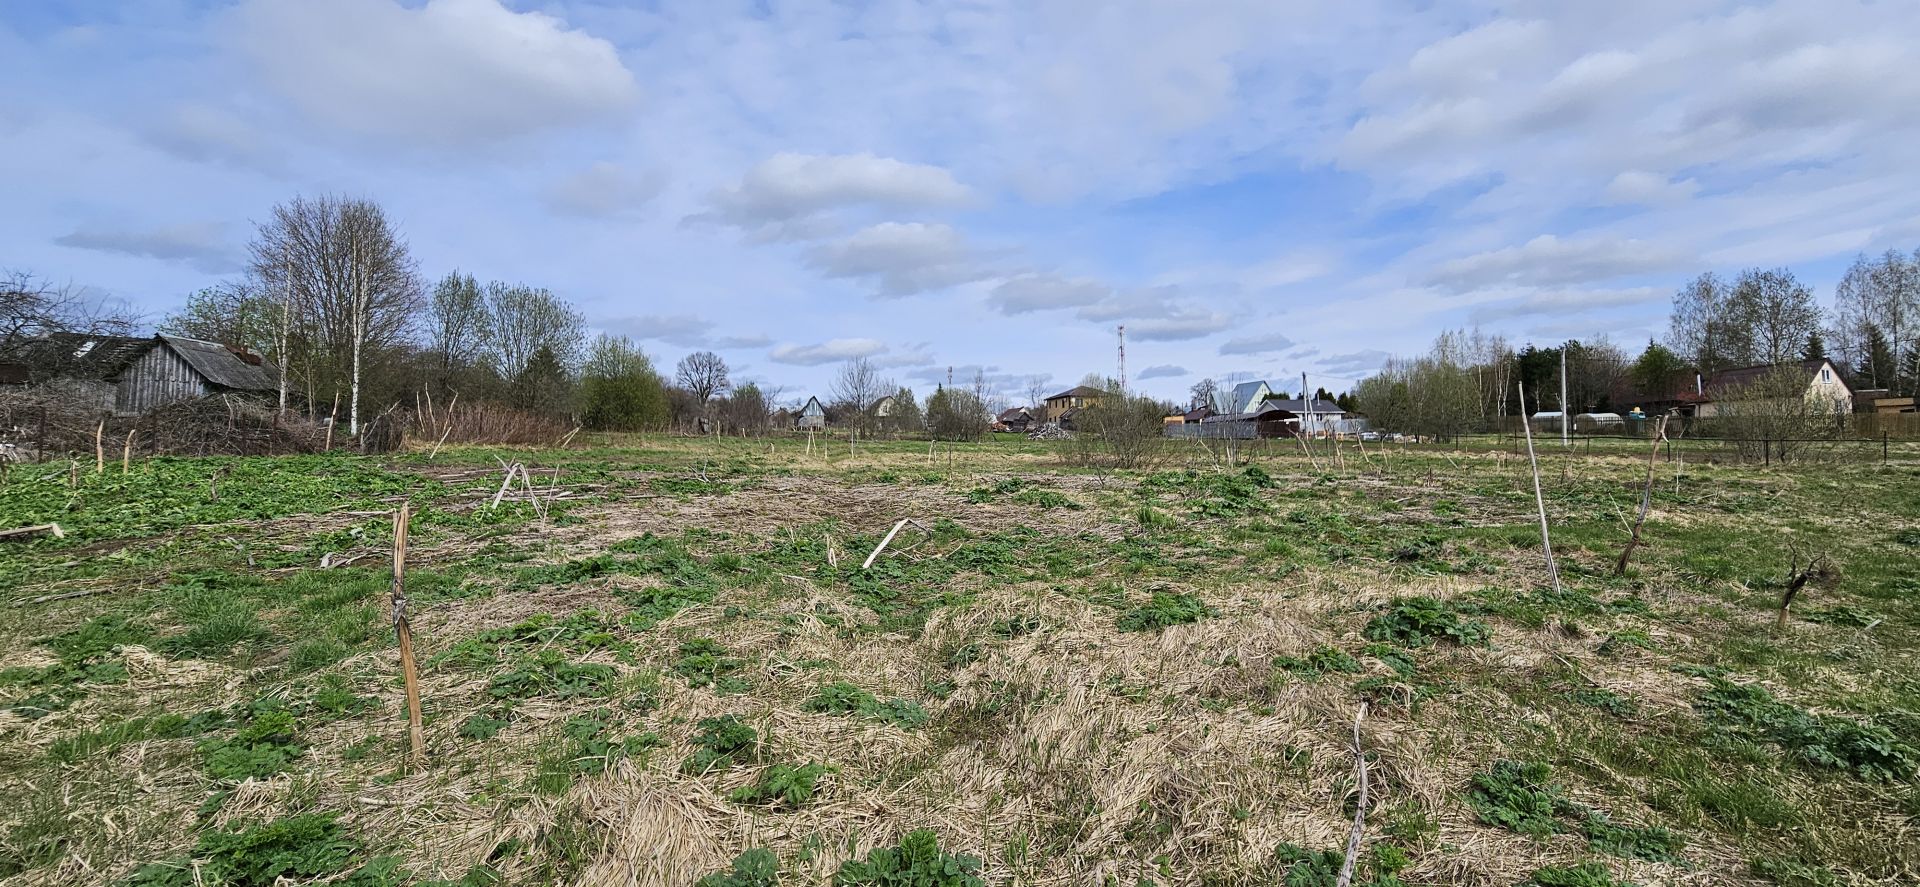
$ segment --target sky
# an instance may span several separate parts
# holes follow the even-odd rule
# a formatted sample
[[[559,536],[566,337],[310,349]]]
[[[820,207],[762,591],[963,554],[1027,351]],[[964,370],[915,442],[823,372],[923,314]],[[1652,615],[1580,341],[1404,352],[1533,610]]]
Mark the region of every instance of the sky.
[[[1293,0],[884,2],[491,0],[145,0],[123,3],[8,0],[0,11],[0,264],[128,303],[156,322],[194,290],[241,274],[252,227],[283,199],[326,193],[373,198],[395,219],[429,281],[452,271],[546,287],[582,308],[592,329],[633,337],[666,369],[691,349],[717,350],[744,380],[780,388],[782,402],[825,391],[838,364],[863,355],[918,392],[980,370],[1009,395],[1117,372],[1115,328],[1125,325],[1128,382],[1173,400],[1202,376],[1265,378],[1346,390],[1391,354],[1420,353],[1442,329],[1474,327],[1541,344],[1606,335],[1632,352],[1663,331],[1671,293],[1699,272],[1789,265],[1824,301],[1855,254],[1919,247],[1920,2],[1297,2]]]

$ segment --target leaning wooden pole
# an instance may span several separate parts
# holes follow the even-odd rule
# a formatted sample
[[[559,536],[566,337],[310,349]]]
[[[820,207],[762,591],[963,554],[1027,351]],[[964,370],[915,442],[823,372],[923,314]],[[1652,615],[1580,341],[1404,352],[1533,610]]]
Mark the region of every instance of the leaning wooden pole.
[[[1650,511],[1650,501],[1657,459],[1661,444],[1665,441],[1665,429],[1669,417],[1663,415],[1659,420],[1650,451],[1642,500],[1636,520],[1631,529],[1630,537],[1617,560],[1614,572],[1616,576],[1624,575],[1632,554],[1640,542],[1642,529]]]
[[[123,476],[128,475],[130,466],[131,447],[137,430],[137,426],[134,428],[130,428],[123,445],[122,472]]]
[[[398,640],[408,714],[410,747],[415,764],[424,761],[424,742],[422,710],[417,670],[413,649],[404,582],[405,560],[408,530],[410,521],[410,503],[403,502],[394,515],[394,527],[391,588],[392,620]]]
[[[1551,546],[1548,519],[1545,507],[1537,459],[1530,431],[1530,425],[1524,397],[1524,384],[1516,382],[1518,400],[1536,499],[1544,554],[1548,571],[1556,594],[1563,592]]]
[[[104,453],[103,438],[105,421],[103,418],[97,426],[95,438],[96,448],[96,474],[102,474],[104,471]]]

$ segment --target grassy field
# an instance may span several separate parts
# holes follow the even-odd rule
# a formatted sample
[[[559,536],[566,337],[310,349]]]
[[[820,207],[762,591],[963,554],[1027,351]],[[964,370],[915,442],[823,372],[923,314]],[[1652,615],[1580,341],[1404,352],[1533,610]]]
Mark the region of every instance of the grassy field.
[[[1333,885],[1357,804],[1352,741],[1356,709],[1371,779],[1357,885],[1916,884],[1920,871],[1920,465],[1913,460],[1785,469],[1659,463],[1645,542],[1624,577],[1612,572],[1647,466],[1640,451],[1544,452],[1542,474],[1564,589],[1547,584],[1527,463],[1499,450],[1273,451],[1227,469],[1188,449],[1152,471],[1071,469],[1048,446],[1021,440],[941,448],[903,441],[805,451],[803,442],[622,437],[567,451],[455,450],[390,458],[159,459],[120,466],[13,465],[0,488],[0,527],[59,521],[66,538],[0,543],[0,878],[7,884],[658,884]],[[412,762],[388,594],[391,511],[404,499],[414,508],[406,578],[422,672],[427,757]],[[1775,612],[1795,551],[1829,558],[1778,630]],[[527,461],[540,503],[522,489],[493,507],[501,459]],[[903,517],[915,521],[866,569],[878,538]]]

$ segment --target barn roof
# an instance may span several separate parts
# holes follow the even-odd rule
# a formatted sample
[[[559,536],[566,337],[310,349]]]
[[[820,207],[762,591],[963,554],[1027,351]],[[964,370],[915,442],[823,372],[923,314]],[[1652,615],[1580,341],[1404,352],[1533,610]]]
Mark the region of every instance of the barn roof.
[[[1705,380],[1704,387],[1709,396],[1722,396],[1759,381],[1777,368],[1797,367],[1805,372],[1810,383],[1815,374],[1829,362],[1824,359],[1812,359],[1775,365],[1766,364],[1722,370],[1711,375]]]
[[[111,382],[154,347],[166,344],[212,385],[225,389],[243,391],[270,391],[278,388],[278,368],[254,353],[214,343],[174,336],[139,337],[60,332],[25,342],[11,352],[9,361],[36,378],[77,378]]]
[[[20,343],[9,351],[9,361],[36,378],[67,377],[109,381],[156,344],[155,338],[64,332],[56,332]]]
[[[240,391],[261,391],[278,390],[278,368],[267,362],[261,357],[246,350],[215,343],[175,336],[158,336],[209,382],[222,388]]]

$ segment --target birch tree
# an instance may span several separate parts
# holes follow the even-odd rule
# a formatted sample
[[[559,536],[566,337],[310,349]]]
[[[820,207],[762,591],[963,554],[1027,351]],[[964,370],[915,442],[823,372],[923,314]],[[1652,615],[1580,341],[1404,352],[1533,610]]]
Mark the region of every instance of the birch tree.
[[[349,433],[358,435],[361,395],[370,358],[385,358],[405,343],[424,299],[414,261],[380,206],[371,200],[324,195],[316,198],[297,197],[274,207],[268,220],[259,224],[251,248],[253,277],[262,291],[281,294],[286,364],[302,364],[310,389],[349,389]]]
[[[1920,349],[1920,249],[1910,256],[1891,250],[1874,259],[1859,255],[1835,289],[1835,316],[1834,342],[1840,357],[1864,387],[1897,389],[1910,388],[1917,381],[1899,370],[1909,361],[1903,359]]]

